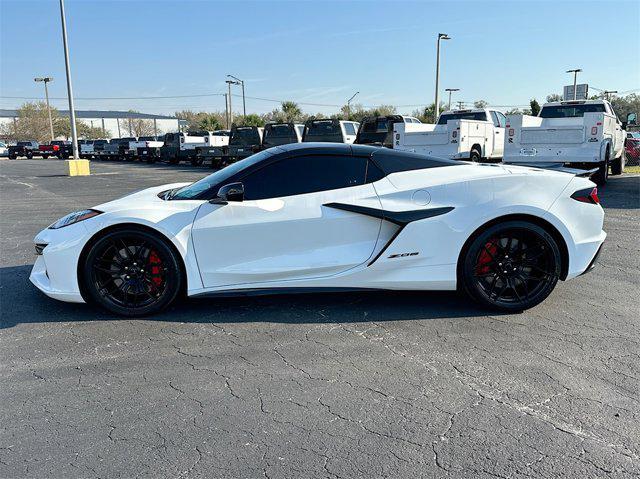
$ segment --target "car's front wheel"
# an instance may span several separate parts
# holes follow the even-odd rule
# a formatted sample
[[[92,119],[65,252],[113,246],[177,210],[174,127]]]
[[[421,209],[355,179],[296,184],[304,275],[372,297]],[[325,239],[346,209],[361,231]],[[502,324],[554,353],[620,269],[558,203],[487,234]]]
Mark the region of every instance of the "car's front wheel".
[[[561,254],[557,243],[551,235],[541,226],[525,221],[508,221],[491,226],[480,233],[471,243],[461,261],[460,277],[465,291],[473,298],[485,306],[512,312],[522,311],[540,303],[552,292],[561,274]]]
[[[132,317],[150,315],[160,311],[173,302],[181,289],[183,280],[178,255],[166,240],[157,235],[142,229],[128,228],[110,232],[95,241],[86,255],[81,273],[85,292],[89,300],[116,314]]]

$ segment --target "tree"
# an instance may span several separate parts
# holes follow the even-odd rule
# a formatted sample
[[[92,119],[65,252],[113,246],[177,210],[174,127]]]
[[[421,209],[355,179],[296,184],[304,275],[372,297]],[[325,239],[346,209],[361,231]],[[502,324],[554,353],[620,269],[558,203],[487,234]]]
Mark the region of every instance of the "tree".
[[[179,119],[187,121],[187,131],[213,131],[223,129],[226,125],[226,112],[196,112],[189,110],[184,110],[175,113],[175,116]]]
[[[424,123],[436,123],[435,112],[435,102],[421,109],[415,110],[413,111],[412,116],[416,117]],[[440,112],[445,111],[445,107],[444,103],[440,103]]]
[[[137,137],[144,136],[151,136],[155,134],[154,122],[151,119],[135,118],[130,117],[130,118],[125,119],[121,125],[121,128],[128,132],[129,136],[133,136]],[[129,110],[129,113],[140,113],[134,110]]]
[[[535,98],[530,100],[530,112],[532,116],[537,116],[540,110],[541,109],[539,104]]]
[[[474,108],[481,109],[485,108],[488,106],[488,102],[487,102],[484,100],[478,100],[474,102]]]
[[[290,101],[284,101],[281,105],[281,109],[286,121],[289,122],[294,122],[299,120],[302,116],[302,112],[297,103]]]
[[[384,116],[396,114],[397,112],[396,108],[391,105],[380,105],[374,108],[366,109],[360,104],[355,104],[350,106],[346,105],[342,106],[339,114],[332,115],[332,118],[341,119],[348,119],[348,120],[361,122],[365,117],[372,116]]]
[[[553,102],[562,101],[562,96],[558,94],[552,93],[554,94],[547,95],[546,100],[548,102]]]
[[[523,112],[517,108],[513,108],[505,112],[505,115],[516,115],[523,114]]]
[[[236,126],[252,126],[263,127],[265,124],[265,119],[257,114],[250,114],[239,118],[238,122],[233,124]]]

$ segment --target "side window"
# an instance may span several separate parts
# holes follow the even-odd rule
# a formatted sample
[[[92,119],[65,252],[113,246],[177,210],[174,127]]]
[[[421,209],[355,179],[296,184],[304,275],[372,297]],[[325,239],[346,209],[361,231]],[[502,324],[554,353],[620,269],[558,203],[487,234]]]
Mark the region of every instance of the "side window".
[[[245,199],[254,200],[282,197],[350,187],[364,184],[366,171],[366,159],[361,157],[320,155],[310,155],[287,158],[268,165],[250,174],[242,179],[245,189]]]
[[[499,124],[500,127],[504,128],[506,125],[506,116],[500,112],[496,112],[498,118]]]
[[[344,123],[345,131],[346,134],[349,135],[356,135],[354,124],[352,123],[346,122],[348,123]]]
[[[384,173],[372,160],[368,160],[366,176],[366,183],[372,183],[380,180],[385,177]]]
[[[491,111],[490,113],[491,115],[491,119],[495,127],[500,127],[500,123],[499,122],[498,117],[495,111]]]

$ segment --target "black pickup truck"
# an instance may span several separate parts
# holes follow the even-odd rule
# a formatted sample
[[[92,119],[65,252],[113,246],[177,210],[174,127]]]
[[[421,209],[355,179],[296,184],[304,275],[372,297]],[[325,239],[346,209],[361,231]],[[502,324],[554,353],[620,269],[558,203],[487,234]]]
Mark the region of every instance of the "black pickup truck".
[[[18,141],[16,145],[8,146],[8,155],[9,159],[15,159],[20,156],[24,156],[30,159],[35,155],[40,155],[39,147],[39,143],[34,140],[30,140],[26,141]]]

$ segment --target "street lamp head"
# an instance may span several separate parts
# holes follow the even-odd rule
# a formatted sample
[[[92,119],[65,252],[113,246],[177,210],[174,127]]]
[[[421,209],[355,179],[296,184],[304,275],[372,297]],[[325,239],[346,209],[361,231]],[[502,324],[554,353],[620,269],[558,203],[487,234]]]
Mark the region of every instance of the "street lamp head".
[[[443,33],[439,33],[438,36],[438,38],[444,40],[448,40],[452,38],[447,35],[449,34]]]
[[[460,89],[458,88],[448,88],[444,90],[448,92],[453,92],[460,91]]]
[[[232,75],[228,74],[229,75],[225,75],[229,78],[231,78],[237,81],[238,82],[242,83],[244,81]]]
[[[570,69],[572,70],[567,70],[566,73],[573,73],[582,72],[582,69]]]
[[[229,84],[238,85],[241,83],[239,81],[231,80],[226,80],[225,83]]]
[[[38,77],[33,79],[35,80],[33,81],[38,82],[49,82],[53,80],[53,78],[51,77]]]

